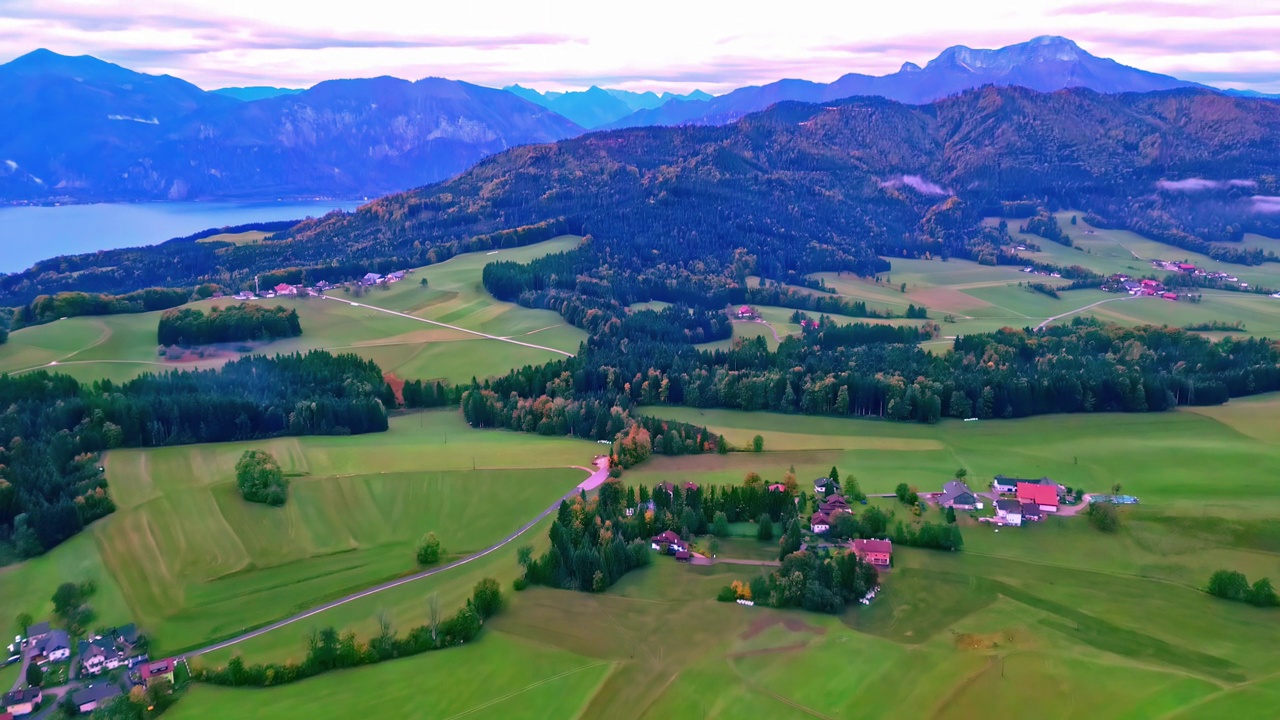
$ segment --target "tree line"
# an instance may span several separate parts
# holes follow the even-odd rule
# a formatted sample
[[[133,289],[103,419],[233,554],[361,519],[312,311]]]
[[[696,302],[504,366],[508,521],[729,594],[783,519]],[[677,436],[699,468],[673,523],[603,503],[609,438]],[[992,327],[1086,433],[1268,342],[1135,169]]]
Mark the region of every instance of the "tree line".
[[[272,308],[257,305],[237,303],[226,307],[211,307],[207,313],[195,308],[183,308],[168,310],[161,315],[157,330],[157,341],[164,346],[187,346],[234,342],[263,341],[300,336],[302,331],[297,311],[278,305]]]
[[[115,510],[97,457],[103,450],[119,447],[144,447],[256,439],[286,435],[345,435],[387,430],[386,384],[377,365],[356,356],[314,351],[304,354],[244,357],[216,369],[146,374],[122,384],[107,379],[84,385],[67,376],[40,371],[16,376],[0,375],[0,438],[6,438],[0,446],[0,555],[26,557],[40,554],[77,533],[83,526]]]
[[[702,350],[685,344],[592,338],[577,356],[515,370],[462,392],[463,412],[472,424],[556,435],[564,434],[599,439],[629,438],[660,453],[712,452],[724,444],[712,434],[680,423],[651,420],[639,406],[667,405],[823,415],[876,417],[899,421],[932,423],[944,417],[1013,418],[1052,413],[1165,411],[1181,405],[1217,405],[1235,397],[1280,390],[1280,350],[1265,340],[1232,337],[1214,341],[1177,328],[1112,326],[1093,319],[1077,318],[1072,323],[1036,331],[1010,329],[958,337],[950,354],[934,355],[901,340],[910,330],[887,331],[874,327],[831,326],[786,339],[772,352],[761,337],[742,341],[728,349]],[[635,454],[626,452],[623,465]]]
[[[222,288],[213,284],[202,284],[192,289],[182,289],[153,287],[119,295],[85,292],[62,292],[52,295],[41,295],[13,310],[13,329],[46,323],[67,317],[141,313],[173,308],[191,301],[209,298]]]
[[[237,655],[221,668],[196,667],[192,673],[192,680],[216,685],[265,687],[291,683],[331,671],[368,665],[461,645],[476,638],[485,622],[500,612],[505,602],[496,579],[486,578],[478,582],[464,605],[452,616],[444,617],[440,610],[438,596],[432,595],[427,599],[428,619],[425,624],[413,627],[403,636],[399,635],[385,613],[379,615],[379,633],[366,641],[359,640],[354,632],[340,633],[331,626],[313,631],[308,638],[306,654],[301,662],[272,663],[248,665]]]

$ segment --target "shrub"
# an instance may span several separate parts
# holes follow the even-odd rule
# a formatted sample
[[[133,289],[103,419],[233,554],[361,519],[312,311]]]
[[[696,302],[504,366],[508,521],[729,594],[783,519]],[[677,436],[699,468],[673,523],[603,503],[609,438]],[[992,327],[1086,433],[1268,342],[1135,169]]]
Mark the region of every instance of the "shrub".
[[[491,578],[484,578],[475,585],[471,605],[483,621],[497,614],[502,609],[504,602],[498,582]]]
[[[757,535],[757,539],[761,541],[771,541],[774,536],[774,530],[772,520],[769,515],[766,513],[761,515],[758,521]]]
[[[282,506],[286,501],[289,484],[275,458],[269,453],[259,450],[249,450],[244,452],[236,466],[237,483],[243,498],[247,501],[268,504],[274,506]]]
[[[528,588],[529,582],[525,577],[521,576],[516,578],[513,582],[513,591],[520,592]]]
[[[715,513],[712,525],[712,534],[717,537],[722,538],[728,536],[730,531],[729,524],[726,514],[721,510]]]
[[[1118,509],[1111,503],[1098,502],[1090,504],[1087,514],[1090,525],[1101,532],[1114,533],[1120,528],[1121,522]]]
[[[1214,572],[1209,581],[1208,588],[1209,593],[1225,599],[1238,601],[1243,600],[1250,589],[1246,576],[1238,571],[1220,570]]]
[[[718,593],[716,599],[721,602],[735,602],[738,597],[738,593],[730,586],[727,585],[722,587]]]
[[[429,565],[438,562],[443,552],[440,542],[434,532],[428,532],[421,540],[417,547],[416,555],[418,563],[422,565]]]

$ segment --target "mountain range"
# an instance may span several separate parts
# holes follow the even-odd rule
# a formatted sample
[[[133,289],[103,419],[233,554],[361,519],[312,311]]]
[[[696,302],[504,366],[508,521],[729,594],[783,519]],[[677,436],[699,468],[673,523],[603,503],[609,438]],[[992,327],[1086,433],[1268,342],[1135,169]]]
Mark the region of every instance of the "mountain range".
[[[879,96],[910,104],[928,103],[982,85],[1019,86],[1046,92],[1072,87],[1083,87],[1105,93],[1142,92],[1201,86],[1172,77],[1148,72],[1089,54],[1068,38],[1046,36],[995,50],[973,49],[961,45],[948,48],[923,68],[913,63],[905,63],[898,72],[882,76],[847,74],[829,84],[790,79],[761,86],[745,87],[709,100],[663,106],[637,112],[614,122],[608,127],[690,124],[723,124],[781,101],[826,102],[853,96]]]
[[[594,86],[584,91],[562,92],[542,92],[516,85],[503,88],[525,99],[557,112],[585,128],[593,129],[614,123],[638,111],[653,110],[673,101],[710,101],[714,96],[697,90],[684,95],[669,93],[658,94],[653,92],[638,93],[614,89],[604,89]]]
[[[1082,88],[1046,93],[1015,87],[983,87],[925,105],[908,105],[881,98],[858,97],[816,105],[786,101],[729,125],[629,128],[507,150],[446,181],[374,201],[351,213],[336,213],[295,226],[282,239],[246,246],[181,241],[56,259],[0,279],[0,304],[28,303],[33,296],[67,290],[119,293],[152,286],[187,287],[210,281],[236,285],[260,273],[333,280],[442,261],[455,253],[517,245],[567,232],[592,236],[583,254],[556,260],[556,285],[577,295],[615,297],[623,304],[648,299],[692,302],[712,275],[718,288],[749,275],[793,281],[818,270],[884,271],[885,257],[950,256],[996,261],[1001,245],[988,239],[983,217],[1034,213],[1041,207],[1078,209],[1098,226],[1128,228],[1163,241],[1237,262],[1262,262],[1258,251],[1236,243],[1245,233],[1279,236],[1280,103],[1240,98],[1198,88],[1106,95]]]
[[[305,91],[246,101],[204,90],[174,77],[141,74],[91,57],[69,57],[39,49],[0,67],[0,201],[114,201],[237,198],[357,197],[376,195],[434,182],[460,172],[486,156],[517,145],[546,142],[581,134],[582,128],[563,117],[505,91],[433,77],[414,82],[388,77],[323,82]]]
[[[143,74],[90,57],[69,57],[40,49],[0,66],[0,202],[36,203],[106,201],[368,197],[433,183],[463,171],[485,156],[516,146],[557,141],[597,128],[728,123],[782,101],[826,103],[853,96],[878,96],[910,104],[926,103],[984,85],[1021,86],[1044,92],[1079,86],[1103,93],[1144,92],[1203,86],[1094,57],[1063,37],[1043,37],[993,51],[952,46],[922,68],[908,62],[898,72],[880,77],[852,73],[828,84],[793,79],[735,90],[723,96],[638,93],[594,87],[581,92],[543,93],[514,85],[502,90],[433,77],[413,82],[388,77],[326,81],[304,91],[265,87],[229,88],[208,92],[178,78]]]

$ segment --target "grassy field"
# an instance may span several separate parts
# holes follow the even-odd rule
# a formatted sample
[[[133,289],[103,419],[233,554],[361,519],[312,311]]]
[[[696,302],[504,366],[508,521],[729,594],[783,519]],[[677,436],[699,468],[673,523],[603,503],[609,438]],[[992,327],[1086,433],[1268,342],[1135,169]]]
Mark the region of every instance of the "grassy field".
[[[255,347],[256,352],[275,353],[314,349],[353,352],[377,362],[385,370],[407,379],[445,379],[459,382],[506,373],[511,368],[561,357],[558,353],[515,345],[339,302],[291,298],[254,301],[267,306],[283,305],[298,310],[304,335]],[[483,265],[500,259],[524,261],[573,247],[580,239],[569,236],[517,249],[462,255],[420,270],[386,290],[371,290],[359,300],[335,290],[335,296],[487,334],[508,337],[565,352],[576,352],[586,335],[551,311],[529,309],[495,300],[479,284]],[[160,312],[138,314],[69,318],[13,332],[7,344],[0,346],[0,372],[17,372],[44,366],[86,381],[105,378],[123,382],[140,374],[178,368],[216,368],[236,353],[195,361],[171,362],[157,356],[156,333]],[[191,304],[202,309],[236,301],[221,299]],[[420,278],[429,278],[429,288],[420,287]]]
[[[1029,281],[1063,286],[1064,280],[1024,274],[1017,267],[991,267],[964,260],[892,259],[892,271],[871,279],[840,273],[815,273],[841,296],[902,312],[911,303],[928,308],[931,319],[941,324],[943,338],[923,345],[935,351],[946,349],[955,335],[996,330],[1002,327],[1034,327],[1044,322],[1068,322],[1078,314],[1124,324],[1186,325],[1217,320],[1246,323],[1246,336],[1273,337],[1280,335],[1280,301],[1265,296],[1209,290],[1199,304],[1123,296],[1090,290],[1068,291],[1057,300],[1018,286]],[[1062,265],[1080,265],[1104,274],[1124,273],[1140,276],[1158,272],[1151,268],[1150,259],[1185,260],[1209,269],[1228,272],[1256,285],[1280,288],[1280,264],[1248,267],[1217,262],[1205,256],[1158,243],[1130,232],[1094,228],[1079,220],[1071,227],[1069,211],[1057,215],[1077,247],[1069,248],[1017,231],[1020,220],[1006,219],[1015,238],[1039,244],[1041,251],[1020,253],[1027,258]],[[1257,236],[1245,239],[1249,246],[1276,247],[1275,241]]]
[[[224,233],[207,237],[200,240],[198,242],[210,243],[219,242],[226,242],[236,246],[256,244],[273,233],[258,231],[248,231],[239,233]]]
[[[413,545],[428,529],[438,533],[450,557],[469,554],[494,543],[550,505],[586,475],[569,465],[588,465],[597,448],[586,441],[470,430],[456,412],[437,411],[394,418],[390,432],[352,437],[282,438],[268,441],[109,452],[106,472],[118,511],[46,556],[0,571],[0,607],[45,618],[54,588],[62,581],[95,578],[99,590],[92,602],[103,624],[136,620],[164,650],[188,648],[262,624],[326,600],[415,570]],[[270,450],[293,477],[289,503],[281,510],[244,503],[234,487],[234,462],[249,447]]]
[[[997,533],[964,515],[965,551],[946,553],[899,548],[876,603],[832,617],[715,603],[715,590],[754,571],[742,566],[689,567],[661,558],[600,596],[536,588],[511,596],[509,609],[489,623],[481,639],[469,646],[266,691],[196,687],[175,711],[182,717],[345,718],[355,707],[381,715],[429,718],[484,717],[698,718],[762,714],[768,717],[951,718],[1022,718],[1033,705],[1037,716],[1054,719],[1265,717],[1280,691],[1280,627],[1273,612],[1215,600],[1200,590],[1211,571],[1223,567],[1280,579],[1280,495],[1279,396],[1265,396],[1218,407],[1162,414],[1070,416],[923,426],[856,420],[649,407],[652,414],[706,425],[740,444],[761,433],[767,452],[655,459],[623,476],[628,484],[676,480],[737,483],[750,470],[774,480],[794,464],[803,484],[835,465],[869,492],[890,492],[899,481],[934,491],[961,465],[979,487],[994,473],[1050,477],[1100,492],[1118,481],[1143,504],[1123,509],[1123,528],[1113,536],[1094,531],[1083,518],[1050,518],[1041,524]],[[250,661],[300,659],[308,631],[326,623],[371,635],[378,610],[387,610],[402,631],[423,621],[426,595],[439,593],[445,606],[455,607],[479,578],[492,575],[508,586],[518,570],[512,549],[375,598],[360,601],[201,659],[219,665],[238,653]],[[721,556],[768,558],[772,548],[752,540],[753,526],[744,522],[721,545]],[[336,473],[350,471],[351,463],[309,447],[299,456],[312,466],[323,456]],[[537,547],[545,546],[545,522],[526,536]],[[502,446],[512,435],[473,433]],[[147,504],[149,487],[122,502]]]

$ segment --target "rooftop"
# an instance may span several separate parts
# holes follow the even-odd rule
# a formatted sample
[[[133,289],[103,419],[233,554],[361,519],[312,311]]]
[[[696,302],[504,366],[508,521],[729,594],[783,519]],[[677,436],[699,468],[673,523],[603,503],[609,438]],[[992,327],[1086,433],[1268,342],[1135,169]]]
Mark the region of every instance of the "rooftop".
[[[884,539],[854,539],[853,546],[855,553],[860,552],[881,553],[892,554],[892,542]]]

